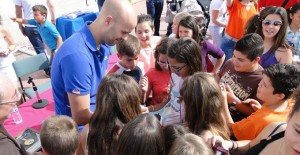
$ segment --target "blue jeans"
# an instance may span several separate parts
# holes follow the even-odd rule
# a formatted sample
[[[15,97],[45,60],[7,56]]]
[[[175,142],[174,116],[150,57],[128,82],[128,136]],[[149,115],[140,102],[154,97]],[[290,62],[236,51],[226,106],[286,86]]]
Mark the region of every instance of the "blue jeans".
[[[222,39],[221,47],[220,48],[224,51],[225,55],[226,56],[223,64],[225,64],[225,63],[228,59],[232,58],[235,44],[237,43],[229,39],[224,36]]]
[[[35,50],[37,54],[43,53],[47,54],[45,52],[44,44],[43,46],[43,41],[41,37],[39,32],[36,27],[29,27],[25,26],[25,32],[27,36]]]
[[[161,13],[162,15],[164,1],[162,0],[147,0],[146,4],[147,10],[147,14],[149,14],[154,22],[154,35],[159,36],[160,23]]]

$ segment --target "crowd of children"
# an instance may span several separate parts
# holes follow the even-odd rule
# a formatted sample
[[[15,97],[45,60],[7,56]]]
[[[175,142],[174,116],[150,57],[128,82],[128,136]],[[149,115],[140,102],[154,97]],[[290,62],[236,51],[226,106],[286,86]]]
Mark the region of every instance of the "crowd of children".
[[[80,123],[67,117],[57,116],[51,117],[43,123],[41,134],[43,152],[48,154],[109,155],[143,154],[156,155],[188,155],[197,154],[210,155],[217,152],[223,154],[270,154],[272,149],[281,151],[285,154],[299,154],[299,123],[298,116],[300,104],[300,64],[293,64],[293,58],[299,58],[300,24],[300,3],[295,4],[287,10],[279,6],[268,6],[264,8],[259,8],[256,0],[212,0],[211,11],[211,20],[209,28],[213,41],[206,38],[200,30],[201,24],[191,14],[184,12],[179,13],[173,18],[172,33],[168,38],[161,38],[156,30],[159,26],[153,16],[141,14],[122,31],[118,31],[121,27],[108,10],[108,5],[117,6],[116,0],[106,0],[99,16],[95,22],[85,27],[72,38],[80,33],[86,33],[95,39],[94,44],[103,46],[116,44],[119,61],[106,71],[105,75],[98,76],[99,71],[93,72],[99,64],[102,70],[104,65],[95,63],[93,68],[88,74],[101,80],[99,87],[91,86],[97,94],[82,97],[93,97],[95,101],[95,111],[89,111],[89,118]],[[36,25],[47,47],[54,53],[62,43],[61,38],[51,23],[46,20],[48,10],[40,4],[33,7],[34,19],[28,20],[17,18],[10,18],[16,22]],[[15,48],[9,34],[3,30],[1,34],[7,43],[5,50],[0,51],[0,58],[9,56],[9,52]],[[57,74],[60,69],[57,64],[60,59],[65,55],[66,47],[62,46],[54,60],[53,74]],[[94,23],[101,25],[108,32],[115,31],[112,37],[94,37],[98,33]],[[67,92],[68,101],[73,101],[72,95],[80,95],[81,87]],[[81,102],[73,102],[69,108],[69,115],[74,117],[74,107]],[[75,124],[85,125],[79,136]],[[129,29],[134,28],[132,23],[136,23],[134,29],[135,35],[129,33]],[[96,56],[89,53],[90,58],[100,58],[102,53]],[[131,16],[135,15],[131,11],[123,11]],[[75,72],[85,77],[81,71]],[[102,55],[101,61],[107,60]],[[73,82],[78,77],[72,76]],[[55,141],[52,146],[49,141]]]

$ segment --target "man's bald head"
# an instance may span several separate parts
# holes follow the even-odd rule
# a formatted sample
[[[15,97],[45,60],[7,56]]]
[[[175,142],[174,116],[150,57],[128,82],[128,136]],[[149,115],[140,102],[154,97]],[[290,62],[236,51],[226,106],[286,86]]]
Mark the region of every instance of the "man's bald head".
[[[91,24],[90,28],[96,43],[96,45],[103,44],[101,43],[106,43],[112,46],[123,41],[127,39],[128,35],[135,27],[137,23],[137,18],[134,10],[131,4],[128,0],[106,0],[100,13],[96,20]]]
[[[1,73],[0,74],[0,87],[1,85],[0,90],[0,103],[4,101],[2,100],[6,100],[8,97],[8,99],[13,96],[13,95],[15,92],[15,87],[13,83],[5,74]]]
[[[132,16],[136,17],[134,10],[131,3],[130,4],[129,0],[105,0],[101,11],[100,14],[101,15],[105,16],[110,15],[116,18],[117,17],[125,14],[126,15],[134,15]]]

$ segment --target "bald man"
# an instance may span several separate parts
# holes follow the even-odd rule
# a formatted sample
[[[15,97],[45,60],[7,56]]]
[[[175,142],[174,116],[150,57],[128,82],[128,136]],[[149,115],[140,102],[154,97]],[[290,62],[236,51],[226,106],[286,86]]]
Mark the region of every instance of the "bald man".
[[[57,114],[67,115],[73,117],[73,118],[77,124],[83,125],[88,123],[93,111],[95,110],[96,92],[102,78],[107,68],[110,45],[114,45],[127,39],[128,34],[133,30],[137,23],[137,18],[132,6],[128,0],[106,0],[100,13],[94,22],[87,22],[83,27],[83,28],[74,34],[64,42],[58,51],[53,61],[51,73],[51,79],[55,104],[55,110]]]
[[[25,155],[27,154],[24,148],[10,135],[9,134],[3,125],[4,121],[8,118],[11,111],[18,101],[20,96],[18,94],[13,83],[7,76],[2,73],[0,73],[0,124],[0,150],[1,154],[6,155]]]

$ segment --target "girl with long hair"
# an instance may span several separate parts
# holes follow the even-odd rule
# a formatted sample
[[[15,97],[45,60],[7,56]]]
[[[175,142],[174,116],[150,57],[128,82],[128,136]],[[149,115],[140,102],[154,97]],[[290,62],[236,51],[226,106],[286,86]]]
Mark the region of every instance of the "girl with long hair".
[[[294,47],[294,48],[296,55],[300,55],[300,29],[299,31],[300,25],[300,2],[295,4],[291,7],[292,8],[287,9],[287,13],[289,21],[289,26],[288,26],[286,34],[287,34],[287,38],[286,39],[289,44]]]
[[[280,7],[270,6],[262,10],[259,15],[254,16],[247,22],[246,28],[249,28],[246,33],[258,33],[264,40],[264,50],[260,63],[263,68],[266,68],[273,64],[284,64],[288,63],[288,64],[292,63],[293,57],[293,53],[290,46],[286,40],[286,32],[288,25],[288,21],[287,14],[284,8]]]
[[[184,81],[181,89],[180,94],[184,102],[185,108],[185,120],[188,127],[191,132],[202,137],[206,141],[214,135],[218,135],[225,139],[229,139],[230,132],[227,123],[224,113],[225,105],[223,102],[225,102],[224,98],[221,91],[220,87],[212,76],[207,73],[200,72],[188,77]]]
[[[152,93],[152,97],[150,103],[148,103],[148,108],[150,112],[152,111],[156,111],[160,109],[166,104],[169,99],[170,83],[170,75],[167,60],[167,51],[170,46],[177,39],[171,38],[164,38],[157,46],[154,55],[156,61],[155,62],[155,68],[151,68],[145,75],[140,82],[140,86],[142,87],[142,94],[143,100],[145,103],[148,99],[151,93]]]
[[[181,102],[179,98],[180,95],[179,92],[184,79],[194,74],[194,73],[202,71],[202,57],[199,51],[201,50],[198,43],[194,40],[190,38],[181,38],[176,41],[168,50],[167,57],[168,55],[168,64],[171,71],[171,88],[170,99],[168,103],[164,107],[162,110],[162,114],[161,121],[162,125],[166,125],[178,123],[183,123],[184,119],[183,107],[181,106]]]
[[[126,123],[138,116],[141,112],[140,104],[141,102],[140,96],[141,96],[140,88],[134,79],[124,74],[118,75],[115,74],[105,75],[98,88],[96,99],[96,109],[91,118],[89,124],[85,125],[80,137],[80,145],[77,154],[94,155],[100,154],[105,155],[113,155],[115,147],[119,134]]]
[[[180,21],[178,26],[178,30],[176,36],[178,38],[189,37],[193,39],[198,43],[201,48],[200,52],[202,56],[202,62],[203,70],[206,71],[216,73],[219,71],[224,61],[225,57],[225,55],[223,51],[219,48],[218,48],[204,38],[205,37],[201,35],[197,21],[191,16],[187,16]],[[209,57],[207,56],[211,55],[213,58],[217,59],[215,66],[214,67]]]

